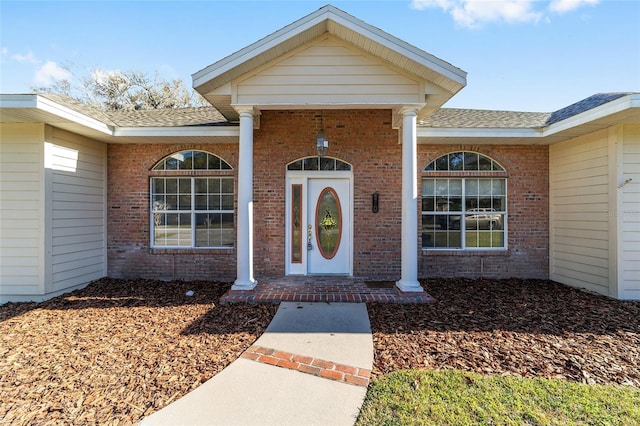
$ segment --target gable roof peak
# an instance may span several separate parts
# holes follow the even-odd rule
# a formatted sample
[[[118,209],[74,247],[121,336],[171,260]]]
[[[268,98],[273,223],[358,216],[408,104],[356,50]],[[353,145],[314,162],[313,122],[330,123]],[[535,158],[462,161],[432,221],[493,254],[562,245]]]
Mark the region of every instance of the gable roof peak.
[[[466,85],[466,72],[386,32],[355,17],[332,5],[328,4],[242,49],[208,66],[192,75],[194,89],[206,98],[225,115],[234,115],[230,103],[231,96],[229,83],[251,73],[255,70],[304,46],[328,34],[386,62],[395,64],[421,79],[435,83],[447,93],[440,105]]]
[[[239,62],[246,61],[275,45],[280,46],[293,37],[299,37],[313,29],[316,29],[312,37],[304,38],[298,45],[326,32],[335,33],[336,29],[329,26],[327,22],[331,21],[370,38],[381,38],[374,41],[385,41],[390,44],[395,44],[409,50],[415,50],[434,62],[439,62],[442,67],[449,68],[458,74],[462,84],[466,84],[466,72],[385,32],[328,3],[315,11],[295,21],[236,52],[192,74],[194,88],[202,93],[199,89],[207,83],[209,79],[225,72],[230,67]]]

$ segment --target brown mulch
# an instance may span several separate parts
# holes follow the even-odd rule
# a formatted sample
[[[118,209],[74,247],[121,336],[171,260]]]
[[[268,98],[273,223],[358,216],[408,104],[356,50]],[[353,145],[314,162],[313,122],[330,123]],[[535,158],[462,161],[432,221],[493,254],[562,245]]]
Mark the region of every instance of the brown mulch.
[[[377,304],[369,306],[375,349],[374,374],[378,375],[401,369],[456,369],[486,374],[515,375],[523,377],[538,377],[557,378],[586,383],[616,384],[640,387],[640,302],[623,302],[595,295],[549,281],[533,280],[481,280],[450,279],[423,281],[426,291],[437,299],[436,304],[402,306]]]
[[[228,284],[200,282],[164,282],[137,280],[132,281],[102,279],[84,289],[41,303],[7,304],[0,306],[0,424],[133,424],[194,389],[236,359],[263,332],[276,310],[275,305],[249,305],[217,306],[218,299],[230,288]],[[195,293],[191,298],[185,295],[190,289]]]
[[[276,310],[275,305],[246,305],[218,306],[218,300],[230,285],[210,282],[168,282],[102,279],[84,289],[41,303],[7,304],[0,306],[0,424],[133,424],[194,389],[238,357],[265,329]],[[405,368],[458,369],[488,374],[553,377],[588,383],[612,383],[640,387],[640,302],[620,302],[546,281],[449,279],[424,281],[424,286],[438,301],[431,305],[406,305],[372,304],[368,306],[374,337],[375,352],[374,373],[378,375]],[[193,298],[185,296],[188,290],[194,290]]]

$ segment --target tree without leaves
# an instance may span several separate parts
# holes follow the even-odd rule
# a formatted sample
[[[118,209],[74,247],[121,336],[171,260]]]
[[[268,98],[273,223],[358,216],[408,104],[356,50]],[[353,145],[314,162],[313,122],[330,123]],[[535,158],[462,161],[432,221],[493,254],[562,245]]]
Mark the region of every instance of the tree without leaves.
[[[182,80],[176,79],[170,81],[161,78],[157,72],[152,77],[142,71],[117,71],[107,72],[100,70],[95,70],[89,75],[79,79],[80,83],[75,86],[70,80],[57,80],[52,86],[32,88],[36,93],[53,93],[67,95],[79,101],[107,111],[147,110],[152,109],[167,109],[206,105],[206,101],[197,93],[187,88]]]

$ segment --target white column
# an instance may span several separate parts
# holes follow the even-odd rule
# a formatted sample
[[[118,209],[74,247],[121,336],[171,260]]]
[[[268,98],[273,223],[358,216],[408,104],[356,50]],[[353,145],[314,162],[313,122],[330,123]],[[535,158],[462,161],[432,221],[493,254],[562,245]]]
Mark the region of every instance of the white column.
[[[401,278],[395,285],[403,292],[420,292],[424,291],[418,280],[418,206],[417,163],[417,108],[411,107],[406,107],[399,110],[402,117],[402,213],[401,236]]]
[[[257,284],[253,276],[253,236],[254,232],[253,225],[253,139],[254,117],[253,107],[237,108],[240,118],[239,155],[238,167],[237,228],[237,278],[231,290],[252,290]]]

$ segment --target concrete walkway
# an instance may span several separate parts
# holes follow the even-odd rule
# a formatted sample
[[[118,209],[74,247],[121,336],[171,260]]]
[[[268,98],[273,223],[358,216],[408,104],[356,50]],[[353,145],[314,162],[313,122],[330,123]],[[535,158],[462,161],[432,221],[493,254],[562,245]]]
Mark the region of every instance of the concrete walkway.
[[[362,303],[321,303],[283,302],[264,334],[238,359],[211,379],[192,392],[142,421],[143,426],[156,425],[353,425],[366,393],[373,362],[373,344],[366,305]]]

